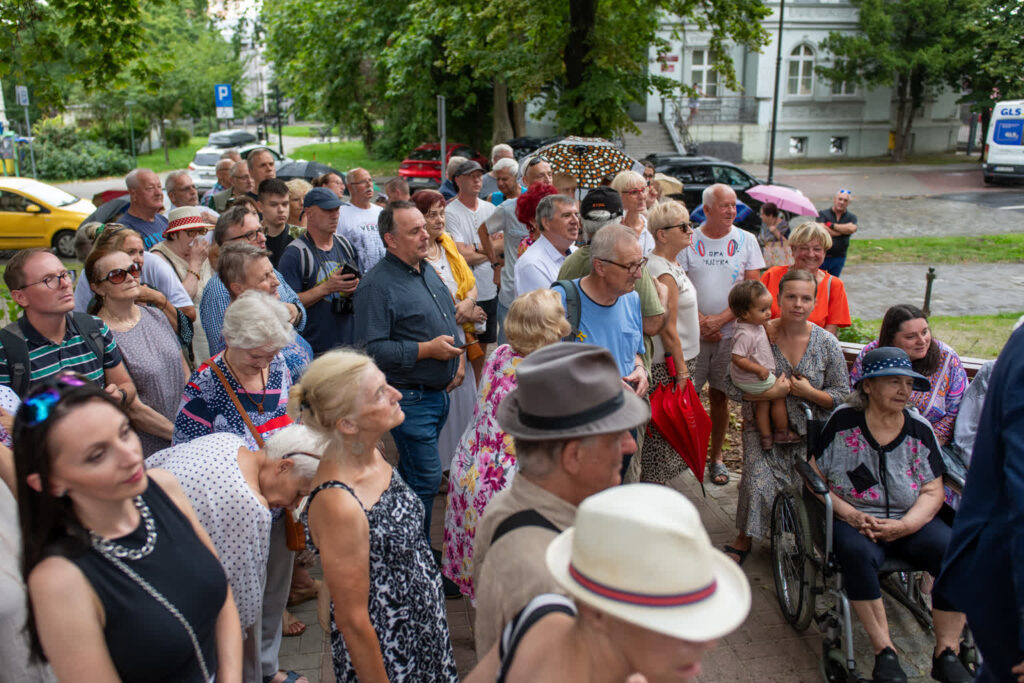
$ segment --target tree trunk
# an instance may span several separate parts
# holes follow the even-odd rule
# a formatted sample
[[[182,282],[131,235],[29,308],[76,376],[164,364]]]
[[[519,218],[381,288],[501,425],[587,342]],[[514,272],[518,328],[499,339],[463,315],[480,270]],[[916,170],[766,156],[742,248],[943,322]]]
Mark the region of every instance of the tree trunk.
[[[526,106],[524,102],[514,101],[511,105],[512,109],[513,123],[516,137],[521,137],[526,135]]]
[[[905,159],[907,142],[906,134],[909,130],[908,118],[912,122],[913,108],[910,98],[910,77],[908,73],[901,72],[897,76],[896,82],[897,108],[894,135],[894,144],[892,152],[892,161],[901,162]]]
[[[501,80],[495,80],[493,89],[492,124],[492,144],[502,143],[514,137],[513,128],[509,115],[507,83]]]
[[[375,132],[373,128],[373,119],[369,116],[363,115],[360,127],[360,134],[367,154],[371,152],[375,141]]]
[[[163,117],[158,118],[159,134],[160,140],[163,148],[165,159],[165,164],[169,165],[169,152],[165,132],[165,125]]]
[[[562,97],[569,107],[574,108],[580,106],[580,90],[587,79],[587,73],[591,65],[591,44],[596,22],[597,0],[569,0],[569,23],[570,27],[564,55],[566,87]],[[579,134],[593,134],[598,131],[589,130],[590,126],[585,124]]]

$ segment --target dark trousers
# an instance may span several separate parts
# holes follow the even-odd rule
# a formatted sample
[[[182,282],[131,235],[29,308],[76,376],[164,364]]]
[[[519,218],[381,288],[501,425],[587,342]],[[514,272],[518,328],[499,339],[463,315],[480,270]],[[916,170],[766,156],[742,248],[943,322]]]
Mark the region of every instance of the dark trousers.
[[[826,257],[823,262],[821,269],[836,277],[840,277],[842,271],[846,261],[846,254],[840,257]]]
[[[834,520],[834,545],[843,575],[843,584],[849,599],[861,601],[878,599],[882,596],[877,572],[887,557],[897,558],[909,563],[918,569],[927,571],[935,577],[940,573],[943,555],[951,537],[951,528],[937,517],[913,534],[890,542],[873,542],[844,521]],[[947,611],[956,611],[953,607],[939,595],[933,595],[933,604],[936,609]]]
[[[429,543],[433,501],[438,492],[442,477],[442,472],[438,449],[438,436],[447,419],[450,403],[449,394],[445,391],[403,390],[400,404],[405,415],[403,423],[391,430],[399,456],[398,470],[402,478],[424,504],[424,532]]]

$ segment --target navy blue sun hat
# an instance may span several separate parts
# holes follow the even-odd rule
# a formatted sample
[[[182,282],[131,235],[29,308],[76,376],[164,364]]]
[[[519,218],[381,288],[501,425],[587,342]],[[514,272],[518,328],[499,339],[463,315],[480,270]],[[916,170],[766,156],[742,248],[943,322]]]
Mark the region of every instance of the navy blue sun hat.
[[[914,371],[909,356],[901,349],[897,347],[881,347],[868,352],[862,359],[863,375],[857,380],[857,385],[866,378],[901,375],[913,378],[913,389],[917,391],[930,391],[930,383],[926,377]]]

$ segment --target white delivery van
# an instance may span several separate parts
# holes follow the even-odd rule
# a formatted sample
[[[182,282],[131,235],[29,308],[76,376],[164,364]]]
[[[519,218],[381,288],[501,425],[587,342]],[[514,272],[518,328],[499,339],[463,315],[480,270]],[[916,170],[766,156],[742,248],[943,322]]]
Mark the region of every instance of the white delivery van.
[[[994,106],[989,126],[982,169],[985,183],[990,183],[999,178],[1009,178],[1024,179],[1024,100],[1000,101]]]

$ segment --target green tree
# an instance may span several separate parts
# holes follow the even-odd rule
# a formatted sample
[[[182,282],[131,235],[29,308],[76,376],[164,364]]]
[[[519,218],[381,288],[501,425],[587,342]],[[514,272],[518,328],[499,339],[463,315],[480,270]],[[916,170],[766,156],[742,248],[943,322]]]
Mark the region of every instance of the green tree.
[[[834,82],[845,81],[858,82],[868,87],[889,86],[893,88],[896,104],[893,161],[902,161],[908,152],[914,118],[929,97],[941,88],[957,83],[971,57],[971,48],[963,38],[965,19],[971,17],[972,0],[850,0],[859,10],[860,33],[846,36],[833,31],[820,45],[834,56],[833,65],[816,67],[817,73]]]

